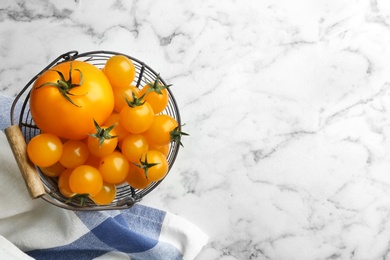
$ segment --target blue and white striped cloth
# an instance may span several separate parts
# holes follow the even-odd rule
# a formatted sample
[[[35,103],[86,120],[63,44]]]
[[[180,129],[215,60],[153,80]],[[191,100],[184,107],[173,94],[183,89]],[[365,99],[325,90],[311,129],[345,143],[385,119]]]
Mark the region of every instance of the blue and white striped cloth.
[[[56,207],[40,199],[32,200],[26,188],[7,141],[4,133],[0,130],[0,259],[102,259],[162,259],[166,260],[175,259],[194,259],[206,244],[208,239],[207,235],[195,225],[179,216],[160,210],[148,207],[138,203],[129,209],[118,211],[107,211],[91,212],[71,211]],[[12,99],[8,97],[0,96],[0,129],[4,129],[9,126],[9,109]]]

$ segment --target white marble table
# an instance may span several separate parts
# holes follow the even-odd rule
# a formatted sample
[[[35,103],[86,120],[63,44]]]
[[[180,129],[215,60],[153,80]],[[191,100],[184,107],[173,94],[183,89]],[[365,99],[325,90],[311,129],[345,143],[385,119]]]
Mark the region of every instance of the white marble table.
[[[243,259],[390,259],[390,2],[385,0],[277,1],[119,1],[1,0],[0,8],[0,94],[14,96],[39,69],[61,54],[68,51],[113,50],[137,57],[160,72],[164,79],[171,84],[180,108],[185,131],[191,134],[183,140],[184,145],[172,170],[162,184],[141,203],[178,214],[196,224],[210,236],[209,243],[197,258],[222,260]]]

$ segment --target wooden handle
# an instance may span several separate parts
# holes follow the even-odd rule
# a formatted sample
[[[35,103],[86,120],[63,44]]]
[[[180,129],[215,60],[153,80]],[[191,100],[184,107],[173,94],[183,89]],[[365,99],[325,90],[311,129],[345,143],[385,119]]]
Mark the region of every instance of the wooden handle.
[[[6,135],[16,161],[19,168],[25,181],[27,187],[29,191],[32,198],[35,199],[44,195],[45,195],[45,190],[41,181],[38,173],[35,167],[28,158],[27,151],[27,145],[22,133],[18,125],[13,125],[5,129],[5,133]]]

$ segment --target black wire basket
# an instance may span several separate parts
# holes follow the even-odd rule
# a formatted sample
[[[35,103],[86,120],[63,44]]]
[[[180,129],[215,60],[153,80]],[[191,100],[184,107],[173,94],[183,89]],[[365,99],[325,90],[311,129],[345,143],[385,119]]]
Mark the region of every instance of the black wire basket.
[[[71,51],[61,55],[53,61],[28,82],[26,86],[22,89],[16,97],[11,107],[11,124],[19,127],[26,143],[33,137],[41,132],[34,122],[29,110],[29,98],[32,85],[39,76],[59,63],[72,60],[78,60],[87,62],[94,65],[99,68],[103,68],[107,60],[114,55],[123,55],[132,60],[136,69],[136,76],[132,84],[141,89],[145,84],[155,81],[158,75],[153,69],[141,61],[128,55],[121,53],[109,51],[94,51],[82,53],[78,53],[78,51]],[[57,178],[47,177],[38,167],[34,165],[45,190],[45,194],[40,197],[46,201],[59,207],[72,210],[102,210],[123,209],[128,208],[140,201],[163,181],[154,182],[144,189],[135,189],[126,183],[117,186],[117,192],[116,197],[112,203],[107,205],[98,205],[87,199],[82,206],[80,199],[75,199],[71,200],[60,193],[57,184]],[[172,116],[181,126],[181,121],[178,107],[171,90],[167,88],[169,99],[167,107],[161,114],[166,114]],[[170,171],[178,154],[179,148],[179,142],[171,142],[167,158],[169,166],[168,172]],[[159,84],[167,85],[160,75]]]

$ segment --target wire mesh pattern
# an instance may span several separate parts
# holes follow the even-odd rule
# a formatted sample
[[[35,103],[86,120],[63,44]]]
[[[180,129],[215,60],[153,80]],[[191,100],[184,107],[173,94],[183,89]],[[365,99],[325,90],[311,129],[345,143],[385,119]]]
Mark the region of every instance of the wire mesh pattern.
[[[11,124],[19,125],[27,144],[31,138],[40,133],[40,129],[35,124],[29,109],[29,98],[32,86],[36,79],[43,73],[59,63],[72,60],[84,61],[94,65],[99,68],[103,68],[107,60],[114,55],[123,55],[132,60],[136,69],[136,75],[133,84],[140,89],[148,83],[156,80],[158,74],[154,70],[144,63],[135,58],[125,54],[111,51],[95,51],[83,53],[79,53],[76,51],[71,51],[61,55],[31,79],[15,98],[11,108]],[[52,178],[43,174],[39,167],[36,167],[40,176],[40,178],[44,186],[46,193],[42,198],[50,203],[63,208],[74,210],[99,210],[122,209],[131,207],[134,203],[138,202],[145,196],[158,186],[163,180],[151,183],[147,188],[139,190],[132,187],[127,184],[117,185],[117,194],[115,199],[110,205],[98,205],[87,199],[84,206],[80,206],[80,200],[76,199],[71,201],[60,193],[57,184],[57,178]],[[180,115],[176,101],[170,89],[167,88],[169,99],[167,107],[161,114],[166,114],[172,116],[181,125]],[[178,142],[172,142],[168,154],[167,159],[170,171],[179,151],[179,146]],[[159,80],[159,84],[167,85],[160,75]]]

